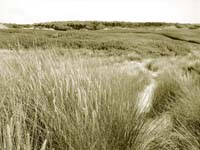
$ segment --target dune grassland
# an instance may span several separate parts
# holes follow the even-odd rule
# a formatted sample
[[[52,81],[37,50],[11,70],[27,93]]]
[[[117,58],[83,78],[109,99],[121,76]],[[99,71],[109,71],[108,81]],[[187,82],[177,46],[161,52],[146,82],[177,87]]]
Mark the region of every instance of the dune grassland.
[[[112,23],[76,22],[69,22],[63,27],[56,27],[61,23],[48,23],[36,25],[23,25],[5,24],[4,28],[0,29],[0,125],[0,150],[200,150],[200,30],[199,25],[169,24],[155,23],[138,24],[130,23]]]

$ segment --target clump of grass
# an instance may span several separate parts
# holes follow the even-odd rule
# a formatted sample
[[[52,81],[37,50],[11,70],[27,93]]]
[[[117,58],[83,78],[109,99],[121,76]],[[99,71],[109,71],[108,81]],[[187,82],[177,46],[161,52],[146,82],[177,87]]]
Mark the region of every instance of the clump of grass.
[[[0,81],[1,111],[0,117],[1,121],[0,126],[1,134],[0,147],[3,149],[54,149],[62,150],[67,149],[126,149],[137,147],[137,140],[139,132],[144,123],[144,116],[136,117],[136,100],[138,91],[143,88],[146,81],[145,75],[141,81],[141,75],[133,78],[125,73],[116,71],[111,65],[104,68],[99,69],[102,65],[101,60],[95,59],[88,59],[88,57],[75,57],[71,58],[45,52],[28,52],[26,53],[10,53],[15,56],[10,59],[5,60],[4,65],[6,72],[0,74]]]
[[[195,84],[195,80],[192,80],[191,81],[191,77],[189,81],[189,79],[184,82],[180,83],[182,87],[184,92],[178,100],[179,103],[174,108],[172,111],[176,126],[178,127],[181,126],[185,127],[185,129],[189,131],[190,135],[196,138],[199,148],[200,146],[200,117],[199,119],[200,111],[200,99],[199,94],[200,90],[198,86],[194,86]],[[192,78],[193,79],[193,76]]]
[[[154,92],[154,97],[152,101],[152,108],[149,113],[150,116],[155,116],[159,115],[168,111],[173,107],[176,102],[178,97],[179,97],[182,92],[181,88],[177,80],[174,76],[176,76],[176,74],[175,72],[171,74],[166,72],[165,72],[160,75],[159,76],[156,80],[157,82],[157,86]]]
[[[166,119],[167,122],[171,122],[171,125],[167,128],[167,132],[164,131],[158,132],[159,137],[154,139],[156,143],[153,142],[154,150],[156,146],[159,149],[183,149],[187,150],[192,149],[196,150],[200,148],[200,127],[199,129],[200,122],[199,117],[200,113],[199,109],[200,105],[199,96],[199,88],[196,83],[197,76],[195,77],[189,74],[185,75],[181,70],[174,70],[167,73],[165,72],[157,78],[158,82],[157,89],[154,94],[154,98],[151,109],[148,115],[154,118],[155,120],[160,117],[168,114],[170,117],[170,119]]]
[[[159,69],[159,67],[155,65],[155,62],[153,61],[151,61],[147,63],[145,67],[149,70],[155,72],[157,72]]]
[[[128,61],[141,61],[142,59],[140,55],[136,53],[131,53],[127,55],[126,58]]]

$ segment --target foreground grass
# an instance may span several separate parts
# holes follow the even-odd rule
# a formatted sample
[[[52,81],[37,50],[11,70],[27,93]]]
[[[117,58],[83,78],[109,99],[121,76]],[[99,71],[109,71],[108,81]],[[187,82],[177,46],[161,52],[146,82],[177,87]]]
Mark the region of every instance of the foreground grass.
[[[32,53],[28,54],[9,54],[14,56],[5,62],[4,68],[0,75],[1,112],[0,116],[1,122],[0,126],[1,130],[0,143],[2,149],[40,149],[42,146],[48,149],[126,149],[136,145],[136,141],[140,127],[142,129],[143,122],[142,115],[140,118],[136,117],[136,110],[135,105],[137,93],[145,84],[149,80],[137,76],[134,78],[124,73],[120,73],[113,69],[108,63],[104,68],[102,60],[87,60],[87,58],[62,58],[48,54],[39,54]]]
[[[132,75],[127,72],[127,68],[122,70],[124,60],[114,57],[105,58],[99,57],[90,57],[86,55],[70,55],[67,53],[60,55],[60,53],[40,51],[36,52],[32,51],[28,52],[7,52],[1,53],[0,70],[0,95],[1,99],[0,106],[0,131],[0,149],[5,149],[9,150],[14,149],[18,150],[22,149],[27,150],[35,149],[78,150],[86,150],[90,149],[101,150],[128,150],[132,149],[141,150],[155,150],[159,149],[168,150],[182,149],[187,150],[197,150],[200,148],[199,109],[200,104],[199,97],[199,76],[196,70],[198,70],[198,57],[196,54],[183,59],[177,58],[165,58],[157,59],[146,66],[153,71],[157,71],[162,70],[162,73],[156,78],[157,86],[153,99],[151,110],[146,113],[137,114],[138,95],[150,82],[150,78],[147,73],[141,72]],[[183,65],[185,61],[191,62],[189,66]],[[164,64],[166,69],[161,69]]]
[[[164,116],[169,115],[171,119],[169,119],[172,124],[172,127],[169,133],[168,131],[168,136],[166,134],[164,139],[169,142],[169,139],[174,142],[170,143],[172,149],[192,149],[196,150],[200,148],[200,127],[199,129],[200,122],[199,117],[200,109],[200,100],[199,96],[200,88],[199,89],[200,84],[199,79],[200,81],[199,71],[198,73],[199,67],[199,52],[194,52],[186,57],[170,58],[165,60],[161,59],[155,60],[153,64],[150,65],[153,70],[160,70],[161,68],[164,70],[164,73],[160,75],[157,79],[158,84],[157,89],[154,94],[154,100],[153,98],[152,108],[148,115],[153,118],[157,118],[157,116]],[[165,68],[163,69],[163,65]]]

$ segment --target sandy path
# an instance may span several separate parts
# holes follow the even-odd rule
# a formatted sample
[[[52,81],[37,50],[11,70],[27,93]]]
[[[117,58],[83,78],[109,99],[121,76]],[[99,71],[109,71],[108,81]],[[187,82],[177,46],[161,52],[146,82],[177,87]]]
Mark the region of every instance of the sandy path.
[[[155,80],[153,79],[152,78],[150,84],[145,87],[144,91],[143,91],[140,93],[139,94],[138,99],[139,97],[138,106],[138,113],[140,114],[144,112],[148,112],[150,109],[154,93],[155,89],[157,85]]]
[[[141,114],[149,113],[148,112],[150,111],[154,95],[154,93],[157,87],[157,82],[156,78],[162,71],[157,72],[153,72],[147,69],[146,66],[151,60],[145,60],[141,62],[131,62],[124,67],[122,71],[127,71],[128,74],[132,74],[132,76],[137,75],[135,74],[140,75],[141,72],[145,73],[150,79],[150,81],[148,85],[138,94],[137,105],[137,114],[139,118]],[[173,123],[172,119],[170,115],[164,113],[164,114],[157,116],[154,118],[149,118],[144,124],[140,132],[137,140],[141,141],[145,141],[136,149],[147,149],[148,146],[149,148],[150,143],[154,141],[157,137],[161,137],[170,132],[173,127]]]
[[[146,74],[149,78],[150,79],[150,83],[147,85],[146,86],[143,91],[141,91],[138,95],[137,106],[138,104],[138,114],[140,114],[144,112],[148,112],[150,109],[154,93],[155,89],[156,89],[157,85],[156,77],[158,76],[160,72],[155,72],[151,71],[146,68],[146,65],[152,61],[152,59],[147,59],[140,62],[136,61],[126,62],[118,64],[115,64],[117,65],[113,67],[117,69],[118,73],[119,72],[125,73],[131,76],[137,76],[141,74],[142,73]]]
[[[141,70],[146,73],[147,73],[150,78],[150,82],[149,85],[146,86],[143,91],[140,92],[138,96],[138,113],[140,114],[144,112],[148,112],[150,109],[152,101],[154,94],[154,92],[157,86],[157,82],[155,78],[159,75],[159,72],[153,72],[147,69],[145,66],[149,61],[150,61],[152,60],[147,60],[146,62],[145,60],[141,66],[142,67]]]
[[[146,74],[147,74],[150,79],[150,83],[147,85],[146,86],[143,91],[141,91],[138,95],[138,103],[137,101],[138,109],[138,113],[141,114],[143,112],[148,112],[150,109],[151,104],[153,97],[155,89],[156,89],[157,83],[155,78],[159,75],[159,72],[153,72],[147,69],[146,66],[146,65],[153,60],[150,59],[146,59],[141,62],[131,61],[133,62],[128,62],[124,63],[121,67],[117,67],[118,70],[126,73],[132,75],[130,76],[138,75],[142,72]]]

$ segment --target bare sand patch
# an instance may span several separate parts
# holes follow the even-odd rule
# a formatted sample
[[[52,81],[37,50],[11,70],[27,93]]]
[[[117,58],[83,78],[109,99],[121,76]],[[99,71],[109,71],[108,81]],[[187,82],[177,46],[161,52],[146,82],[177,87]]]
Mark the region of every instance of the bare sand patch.
[[[8,27],[3,24],[0,24],[0,29],[10,29]]]

